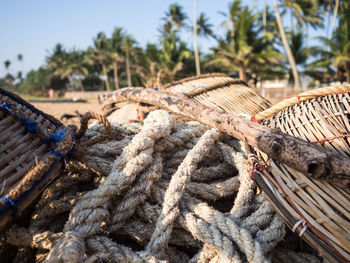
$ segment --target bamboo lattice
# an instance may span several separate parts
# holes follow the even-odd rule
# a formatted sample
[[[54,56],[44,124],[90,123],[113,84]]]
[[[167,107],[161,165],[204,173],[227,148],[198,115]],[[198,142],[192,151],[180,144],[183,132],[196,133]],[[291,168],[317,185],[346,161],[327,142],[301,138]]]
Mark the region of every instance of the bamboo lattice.
[[[266,172],[263,178],[263,183],[274,196],[278,203],[277,208],[282,213],[281,205],[289,212],[283,216],[294,219],[288,222],[291,228],[300,221],[300,225],[296,227],[301,235],[306,230],[308,242],[313,235],[320,239],[313,245],[324,255],[333,261],[341,262],[350,260],[350,193],[349,188],[344,188],[331,183],[306,176],[285,165],[264,159],[270,163],[270,178]],[[271,128],[279,128],[283,132],[310,142],[318,143],[325,148],[339,153],[350,158],[350,125],[349,121],[350,113],[350,85],[345,85],[310,91],[282,101],[255,116],[256,120]],[[286,194],[287,198],[282,195]]]
[[[0,89],[0,183],[1,187],[0,191],[0,228],[5,226],[8,221],[13,217],[21,213],[59,173],[65,161],[65,157],[72,148],[74,143],[75,128],[71,126],[65,127],[53,117],[38,110],[31,105],[12,93]]]
[[[243,114],[253,115],[269,107],[270,103],[265,99],[256,93],[254,89],[250,88],[246,82],[228,77],[227,75],[219,73],[210,73],[192,77],[186,78],[176,82],[167,84],[161,87],[160,90],[182,95],[196,101],[215,108],[219,108],[227,112],[238,115]]]

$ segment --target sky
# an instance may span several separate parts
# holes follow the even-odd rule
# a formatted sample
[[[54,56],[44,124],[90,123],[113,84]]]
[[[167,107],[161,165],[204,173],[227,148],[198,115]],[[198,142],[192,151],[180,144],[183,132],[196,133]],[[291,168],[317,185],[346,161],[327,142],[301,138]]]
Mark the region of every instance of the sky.
[[[101,31],[105,32],[110,37],[114,27],[122,27],[136,39],[142,48],[149,42],[157,42],[159,34],[157,30],[161,24],[161,20],[171,3],[179,3],[192,21],[193,13],[193,0],[100,0],[6,0],[0,2],[0,77],[5,76],[4,60],[11,60],[10,73],[16,75],[19,70],[26,73],[32,69],[36,69],[45,64],[45,59],[57,43],[61,43],[67,48],[85,49],[92,44],[93,38]],[[222,33],[223,29],[221,25],[224,20],[223,15],[219,11],[227,12],[230,0],[198,0],[198,13],[203,12],[208,16],[215,32]],[[206,51],[215,44],[214,40],[200,38],[199,43],[201,50]],[[262,9],[264,0],[242,0],[244,4]],[[183,39],[187,44],[192,48],[192,38],[190,34],[184,34]],[[23,62],[18,62],[17,57],[19,53],[23,55]]]

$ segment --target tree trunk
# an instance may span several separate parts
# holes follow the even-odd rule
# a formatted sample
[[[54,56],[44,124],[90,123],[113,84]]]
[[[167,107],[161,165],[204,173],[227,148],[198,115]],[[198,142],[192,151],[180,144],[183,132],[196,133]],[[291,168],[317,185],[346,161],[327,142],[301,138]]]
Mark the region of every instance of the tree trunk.
[[[105,63],[101,62],[102,67],[104,76],[105,76],[105,80],[106,86],[107,91],[110,91],[110,87],[109,83],[108,76]]]
[[[195,58],[196,74],[198,75],[202,74],[200,72],[200,64],[198,51],[197,40],[197,1],[199,0],[194,0],[194,10],[193,27],[193,42]]]
[[[349,68],[346,70],[347,74],[347,82],[350,83],[350,68]]]
[[[337,153],[318,146],[314,144],[283,133],[278,129],[271,129],[267,127],[238,116],[224,112],[223,110],[212,108],[192,100],[183,99],[178,96],[166,94],[152,89],[138,88],[126,88],[113,92],[106,96],[105,105],[126,100],[150,104],[195,120],[226,133],[262,151],[275,161],[284,163],[302,173],[317,178],[345,184],[349,187],[350,177],[350,164],[349,159]]]
[[[240,80],[246,81],[246,76],[245,67],[243,64],[239,66],[239,76]]]
[[[292,69],[292,71],[296,86],[296,88],[300,90],[301,88],[300,80],[298,71],[297,70],[295,61],[294,57],[292,53],[289,45],[287,39],[283,26],[280,14],[278,9],[277,2],[278,1],[274,0],[274,6],[276,13],[276,18],[280,33],[281,38],[286,51],[289,62]]]
[[[68,79],[70,84],[72,88],[73,91],[75,88],[75,84],[72,76],[70,75],[68,75]]]
[[[264,0],[263,16],[263,27],[264,37],[266,33],[266,15],[267,17],[266,10],[266,0]]]
[[[119,89],[119,85],[118,72],[118,66],[116,61],[113,61],[113,62],[112,66],[113,64],[114,77],[115,85],[115,89],[117,90]]]
[[[333,32],[334,28],[337,15],[339,3],[339,0],[336,0],[335,5],[335,6],[332,18],[331,27],[331,35]]]
[[[131,79],[130,65],[129,56],[129,51],[127,47],[126,52],[126,69],[127,77],[128,87],[131,87],[132,86]]]
[[[294,21],[293,8],[289,8],[291,9],[291,32],[293,36],[294,34],[295,28]]]
[[[85,91],[83,84],[81,79],[79,79],[78,84],[79,82],[79,86],[81,91]]]

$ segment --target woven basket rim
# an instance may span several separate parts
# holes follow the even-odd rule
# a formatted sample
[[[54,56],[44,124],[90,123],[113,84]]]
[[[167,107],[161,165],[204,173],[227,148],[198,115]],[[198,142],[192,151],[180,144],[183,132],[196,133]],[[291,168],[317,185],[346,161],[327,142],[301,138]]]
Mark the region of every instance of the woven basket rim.
[[[310,100],[319,97],[340,93],[346,93],[350,92],[350,84],[344,84],[340,85],[328,87],[316,89],[310,91],[304,92],[294,96],[288,97],[274,104],[267,109],[259,113],[254,116],[257,121],[262,121],[269,118],[273,116],[277,113],[287,108],[303,101]]]
[[[38,109],[33,105],[23,99],[18,95],[10,91],[5,90],[1,88],[0,89],[0,93],[5,96],[7,96],[18,103],[24,105],[34,113],[38,114],[36,115],[41,115],[47,119],[53,124],[57,127],[60,127],[65,126],[61,122],[51,115],[48,114]]]
[[[226,78],[231,78],[233,82],[235,82],[235,84],[240,84],[249,87],[249,85],[244,81],[239,79],[235,79],[223,73],[205,73],[207,74],[196,75],[189,77],[187,77],[177,81],[170,82],[161,86],[160,89],[162,90],[167,89],[174,86],[184,84],[193,81],[201,79],[212,78],[221,78],[219,77]]]

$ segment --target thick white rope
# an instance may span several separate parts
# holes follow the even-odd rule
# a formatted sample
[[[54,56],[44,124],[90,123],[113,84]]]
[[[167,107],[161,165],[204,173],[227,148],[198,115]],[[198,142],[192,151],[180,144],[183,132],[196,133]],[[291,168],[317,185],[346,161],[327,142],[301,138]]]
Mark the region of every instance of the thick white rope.
[[[20,246],[27,246],[42,250],[51,250],[46,259],[49,262],[208,262],[270,262],[271,257],[281,258],[281,252],[275,254],[274,249],[285,233],[283,221],[273,210],[272,206],[257,191],[256,187],[249,175],[245,162],[246,158],[243,144],[227,136],[220,138],[218,130],[209,130],[195,122],[176,124],[166,111],[156,111],[149,114],[143,126],[135,125],[131,128],[118,126],[113,127],[113,140],[92,146],[87,150],[86,157],[87,164],[99,175],[99,180],[85,176],[79,177],[80,170],[89,175],[88,169],[77,168],[72,174],[76,183],[87,183],[92,180],[97,185],[88,192],[69,192],[71,180],[66,182],[64,177],[46,190],[35,212],[28,229],[24,227],[15,227],[6,232],[7,242]],[[61,215],[70,211],[68,220],[63,228],[59,224],[52,226],[45,226],[45,218]],[[103,132],[102,126],[96,125],[88,130],[86,139]],[[43,258],[42,254],[37,253],[38,257]]]

